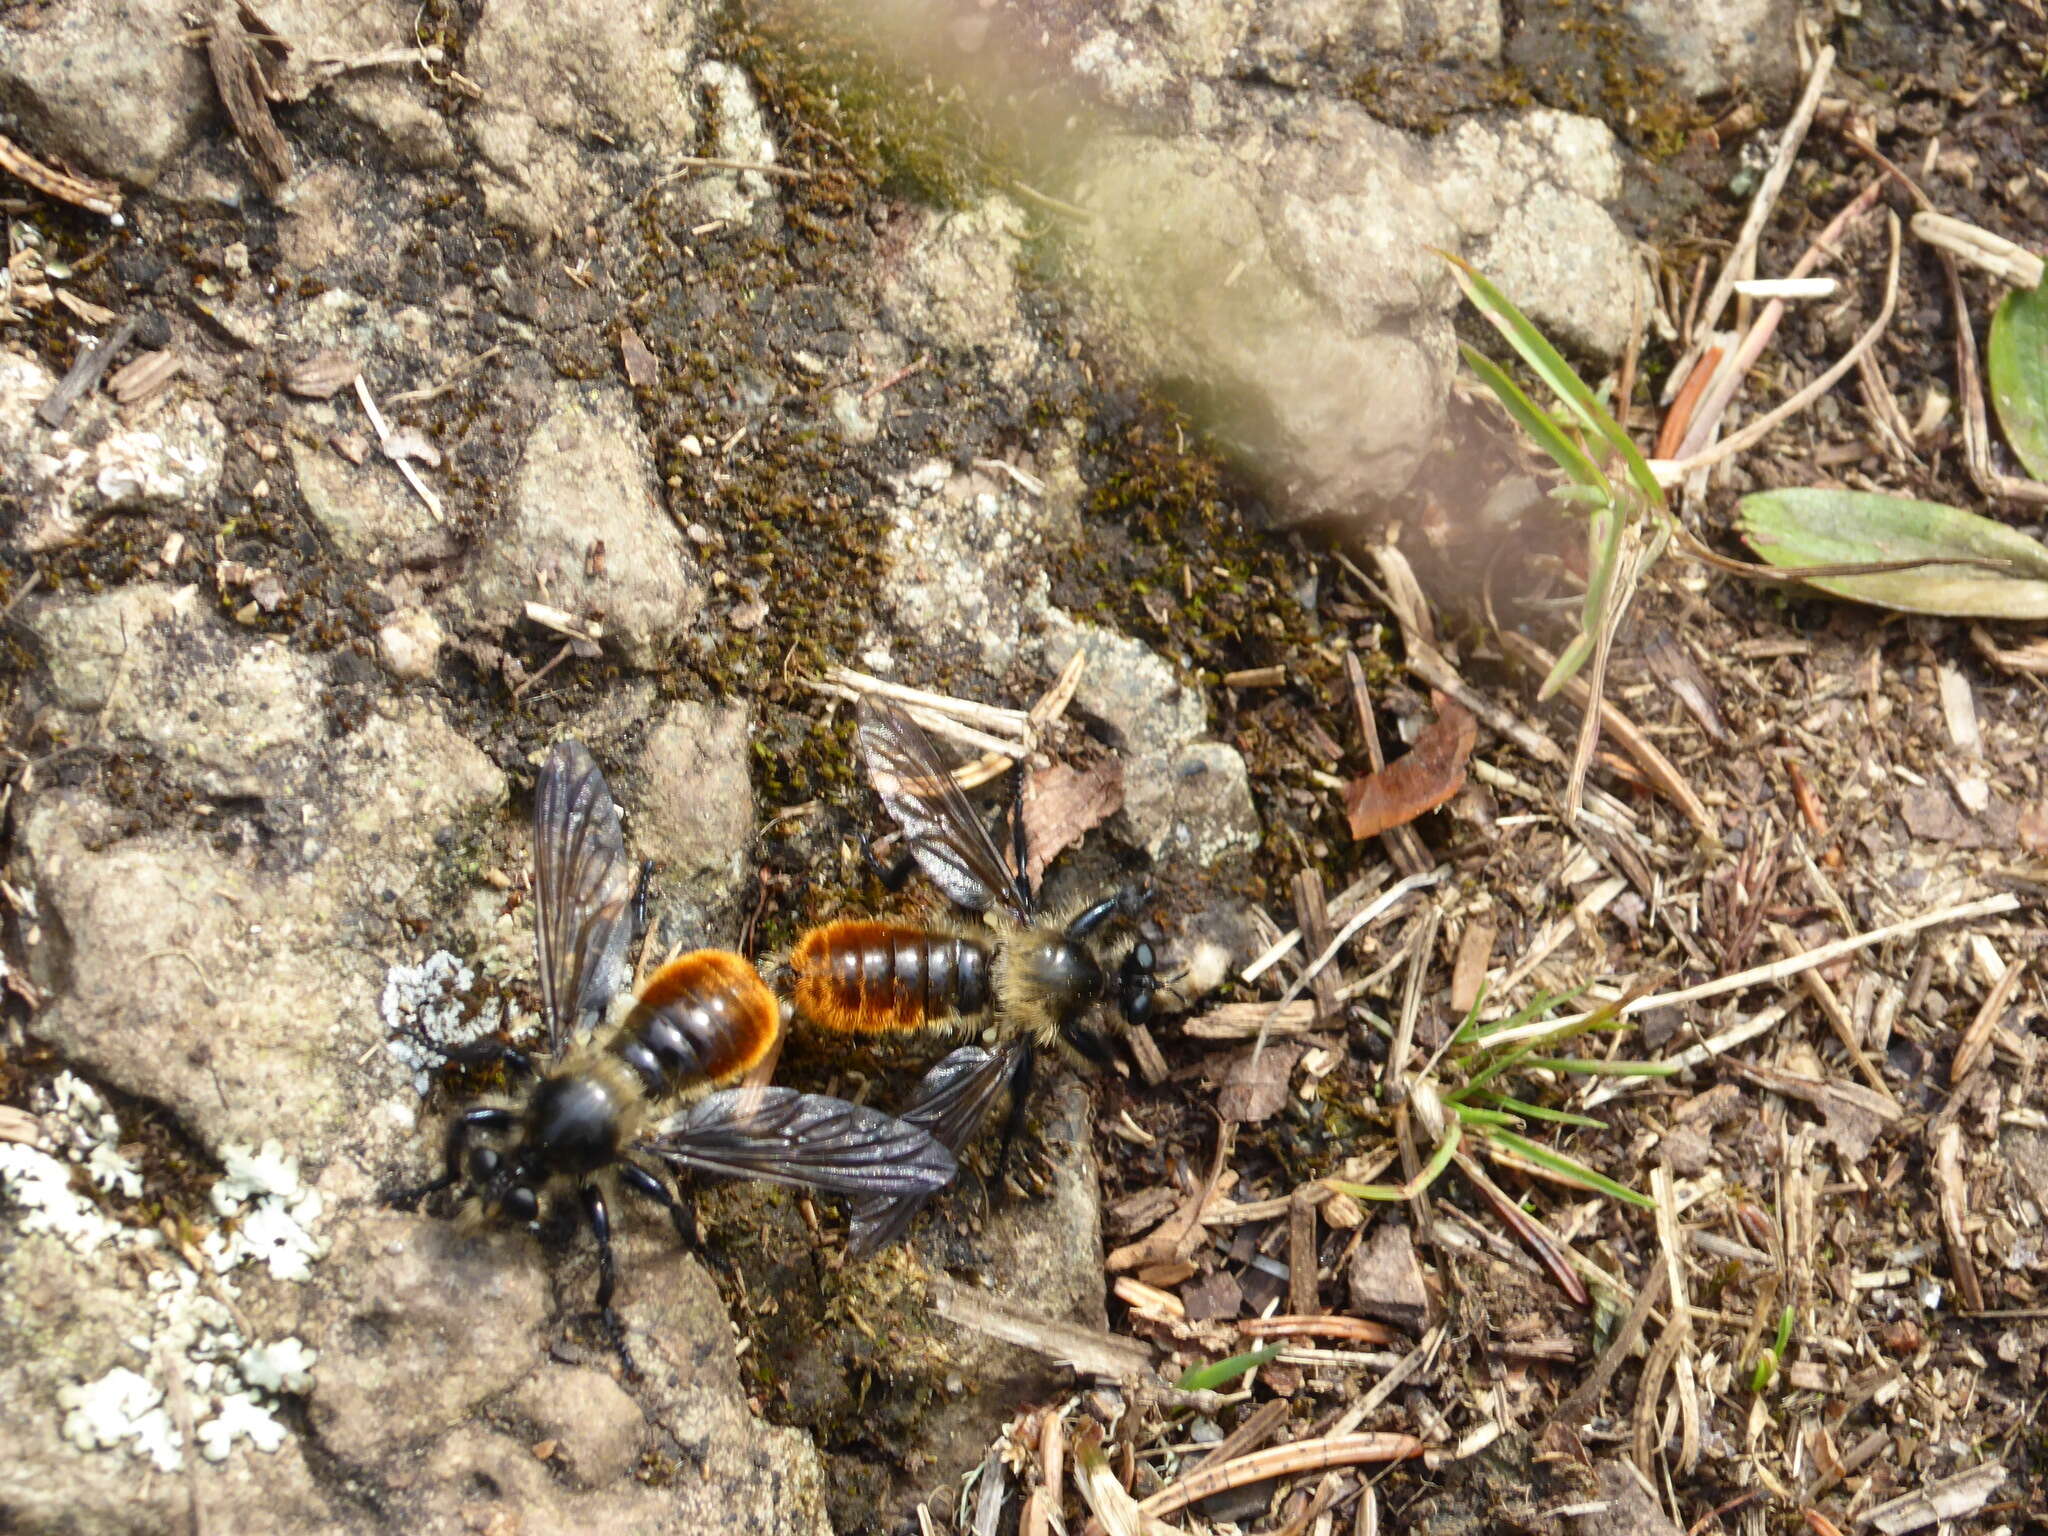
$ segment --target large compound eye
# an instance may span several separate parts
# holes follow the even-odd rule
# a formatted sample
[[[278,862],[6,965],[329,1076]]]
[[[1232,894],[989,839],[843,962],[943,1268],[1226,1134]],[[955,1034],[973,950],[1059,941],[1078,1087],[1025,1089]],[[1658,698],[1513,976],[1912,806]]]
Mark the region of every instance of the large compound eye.
[[[499,1152],[491,1148],[476,1148],[471,1151],[468,1161],[469,1178],[473,1185],[482,1185],[489,1182],[502,1163],[502,1158]]]
[[[538,1204],[535,1192],[527,1186],[514,1186],[504,1197],[503,1208],[513,1220],[523,1223],[532,1222],[537,1218]]]

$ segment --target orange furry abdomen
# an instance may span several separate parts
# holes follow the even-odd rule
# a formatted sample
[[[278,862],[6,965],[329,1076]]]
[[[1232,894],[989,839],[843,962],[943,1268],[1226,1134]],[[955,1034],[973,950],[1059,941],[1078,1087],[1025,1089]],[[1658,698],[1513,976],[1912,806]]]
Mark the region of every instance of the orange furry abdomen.
[[[717,1082],[748,1072],[772,1050],[780,1030],[780,1009],[775,997],[749,961],[727,950],[698,950],[669,961],[651,974],[635,994],[635,1002],[623,1025],[627,1037],[645,1037],[653,1022],[664,1019],[681,1029],[695,1048],[704,1075]]]
[[[790,956],[794,1003],[811,1023],[824,1030],[847,1035],[916,1032],[986,1008],[991,965],[988,947],[977,940],[914,925],[846,918],[814,928],[802,936]]]

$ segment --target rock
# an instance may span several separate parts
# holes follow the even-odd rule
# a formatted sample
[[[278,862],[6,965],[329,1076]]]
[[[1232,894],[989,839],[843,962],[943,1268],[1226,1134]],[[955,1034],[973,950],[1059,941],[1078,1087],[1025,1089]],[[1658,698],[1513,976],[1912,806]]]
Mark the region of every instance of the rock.
[[[462,590],[479,621],[499,628],[519,622],[525,602],[536,601],[602,621],[607,646],[616,645],[634,666],[652,667],[676,636],[686,630],[703,602],[701,573],[681,531],[673,525],[655,492],[648,444],[622,388],[557,384],[546,417],[532,434],[509,498],[509,511],[483,542]]]
[[[1683,90],[1698,98],[1745,88],[1770,95],[1789,91],[1799,79],[1799,53],[1795,33],[1799,8],[1790,0],[1627,0],[1626,15],[1644,34]]]
[[[327,1450],[349,1464],[373,1468],[446,1434],[542,1368],[542,1341],[550,1310],[546,1264],[529,1235],[502,1228],[463,1234],[451,1223],[425,1216],[371,1209],[353,1213],[329,1224],[330,1253],[315,1268],[315,1283],[291,1293],[298,1310],[291,1330],[322,1350],[323,1368],[308,1407],[312,1426]]]
[[[34,360],[12,351],[0,351],[0,498],[13,503],[22,514],[0,526],[0,535],[26,552],[39,553],[81,541],[97,516],[186,502],[206,502],[217,492],[222,470],[226,431],[211,408],[199,400],[168,394],[137,412],[123,412],[105,394],[88,395],[72,412],[64,429],[48,429],[34,413],[57,387],[57,378]]]
[[[1627,341],[1633,292],[1641,279],[1634,246],[1601,205],[1622,192],[1621,151],[1610,129],[1592,119],[1548,110],[1534,110],[1515,119],[1461,121],[1432,152],[1436,194],[1466,240],[1466,255],[1551,337],[1601,357],[1617,354]]]
[[[1381,1321],[1419,1336],[1430,1316],[1430,1297],[1407,1225],[1382,1219],[1369,1241],[1354,1252],[1347,1276],[1352,1310],[1360,1316]]]
[[[882,594],[899,629],[928,650],[943,646],[965,647],[984,670],[1001,677],[1016,665],[1029,613],[1044,606],[1046,552],[1073,505],[1067,492],[1078,483],[1070,461],[1063,459],[1047,472],[1048,496],[1033,497],[1011,479],[981,467],[962,473],[935,459],[893,480],[894,498],[877,509],[886,520],[883,544],[890,576]]]
[[[1015,204],[997,196],[958,214],[922,214],[899,259],[881,277],[883,310],[897,331],[975,357],[994,383],[1015,388],[1039,361],[1040,343],[1019,310],[1016,271],[1023,247],[1024,214]]]
[[[720,60],[708,60],[697,66],[696,77],[713,130],[710,156],[750,164],[773,164],[777,159],[776,146],[760,103],[746,72]],[[705,216],[742,224],[751,219],[758,204],[773,197],[774,186],[768,177],[757,171],[728,172],[713,171],[686,179],[689,195]]]
[[[314,1480],[296,1437],[268,1455],[241,1446],[222,1464],[203,1462],[195,1478],[159,1475],[122,1445],[85,1452],[65,1438],[58,1392],[120,1368],[149,1374],[152,1361],[129,1341],[152,1337],[155,1311],[136,1271],[163,1272],[176,1262],[107,1249],[82,1257],[48,1236],[20,1236],[10,1230],[0,1246],[0,1433],[9,1453],[0,1459],[0,1515],[9,1531],[77,1533],[81,1536],[133,1536],[189,1528],[192,1481],[201,1488],[216,1530],[261,1530],[291,1536],[360,1529],[348,1508],[337,1506]]]
[[[1042,640],[1043,666],[1048,675],[1057,675],[1079,650],[1090,656],[1075,693],[1074,709],[1106,726],[1112,744],[1126,755],[1174,751],[1201,737],[1207,726],[1206,698],[1198,687],[1183,685],[1170,664],[1141,642],[1084,621],[1076,621],[1057,609],[1047,609]]]
[[[209,795],[262,797],[284,777],[301,773],[320,734],[317,698],[326,681],[326,666],[271,637],[242,637],[218,619],[198,590],[139,583],[83,599],[55,598],[32,604],[27,621],[39,641],[47,669],[41,690],[50,703],[91,721],[107,737],[145,744],[167,761],[173,771]]]
[[[603,156],[582,146],[613,143],[625,156],[658,158],[690,150],[696,134],[686,85],[695,47],[696,9],[680,0],[599,0],[570,12],[537,0],[513,0],[489,6],[470,35],[463,69],[483,87],[486,104],[468,120],[489,217],[515,226],[539,241],[569,233],[594,218],[613,199],[614,156]]]
[[[1227,403],[1209,412],[1209,425],[1285,488],[1292,515],[1310,516],[1397,491],[1411,480],[1441,420],[1452,349],[1427,246],[1449,238],[1449,227],[1416,181],[1414,147],[1357,108],[1332,108],[1321,114],[1339,134],[1284,147],[1253,131],[1230,143],[1111,134],[1092,143],[1072,197],[1097,213],[1078,240],[1089,285],[1121,316],[1124,342],[1148,371],[1181,382],[1196,401]],[[1368,283],[1385,271],[1410,290],[1407,301],[1376,307]]]
[[[649,733],[641,758],[645,789],[629,822],[635,851],[656,861],[663,903],[682,902],[680,941],[701,944],[709,913],[732,900],[745,879],[755,820],[751,780],[751,742],[747,707],[684,702],[671,705]]]
[[[1230,852],[1257,847],[1262,831],[1252,802],[1245,763],[1236,749],[1216,742],[1197,742],[1177,750],[1145,753],[1125,761],[1125,806],[1110,826],[1128,842],[1144,848],[1155,861],[1168,857],[1182,858],[1204,868]]]
[[[390,621],[378,630],[379,657],[393,676],[403,681],[425,681],[434,675],[445,634],[432,613],[422,608],[404,608],[395,613]]]
[[[631,1471],[647,1438],[647,1426],[638,1403],[607,1373],[587,1367],[558,1367],[551,1364],[533,1372],[513,1395],[512,1404],[530,1428],[531,1442],[554,1444],[554,1454],[571,1467],[576,1482],[583,1487],[598,1487],[623,1480]]]
[[[70,161],[79,168],[137,186],[150,187],[208,116],[219,109],[203,51],[186,45],[184,7],[178,0],[125,0],[116,6],[84,3],[25,10],[11,7],[0,24],[0,105],[19,122],[9,131],[46,160]]]
[[[1575,1517],[1577,1536],[1680,1536],[1681,1530],[1665,1513],[1658,1498],[1635,1470],[1617,1459],[1601,1463],[1597,1472],[1597,1505]]]

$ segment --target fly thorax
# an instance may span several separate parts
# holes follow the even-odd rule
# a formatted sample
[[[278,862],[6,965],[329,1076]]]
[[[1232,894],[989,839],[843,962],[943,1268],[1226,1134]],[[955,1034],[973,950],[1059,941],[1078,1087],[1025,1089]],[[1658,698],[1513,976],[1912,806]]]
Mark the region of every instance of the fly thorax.
[[[1016,980],[1053,1021],[1063,1026],[1079,1017],[1102,997],[1106,989],[1106,976],[1092,953],[1080,943],[1057,933],[1044,933],[1019,941],[1015,958]]]
[[[548,1078],[539,1085],[529,1103],[519,1156],[532,1169],[575,1176],[585,1175],[616,1160],[621,1137],[624,1107],[613,1087],[595,1073],[572,1073]]]

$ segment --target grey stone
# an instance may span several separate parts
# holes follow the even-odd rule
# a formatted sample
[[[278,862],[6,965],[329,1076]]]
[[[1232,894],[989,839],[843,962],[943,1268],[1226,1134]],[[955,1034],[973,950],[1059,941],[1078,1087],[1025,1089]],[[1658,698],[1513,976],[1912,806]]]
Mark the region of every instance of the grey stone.
[[[1428,245],[1449,235],[1441,214],[1394,170],[1374,170],[1377,151],[1413,158],[1398,137],[1353,108],[1357,138],[1299,145],[1285,156],[1284,184],[1274,187],[1262,166],[1278,149],[1257,133],[1230,143],[1109,135],[1095,143],[1073,196],[1097,214],[1080,235],[1084,273],[1122,322],[1125,343],[1150,372],[1188,383],[1195,398],[1212,402],[1208,424],[1284,485],[1287,505],[1297,516],[1347,508],[1367,496],[1394,493],[1410,481],[1441,421],[1451,336],[1436,306],[1371,308],[1360,285],[1360,243],[1372,246],[1372,272],[1393,270],[1408,285],[1431,281]]]
[[[1155,861],[1174,856],[1205,867],[1228,853],[1257,847],[1261,830],[1242,757],[1234,748],[1215,742],[1197,742],[1175,750],[1144,753],[1125,760],[1125,804],[1110,826],[1127,841],[1144,848]]]
[[[121,412],[107,394],[88,395],[71,413],[63,429],[49,429],[34,414],[56,387],[56,377],[35,360],[0,349],[0,496],[19,512],[0,528],[0,535],[32,554],[79,542],[99,516],[209,499],[217,492],[223,464],[225,430],[209,405],[176,388],[139,412]]]
[[[21,137],[39,154],[136,186],[150,187],[217,106],[203,51],[186,45],[185,7],[177,0],[75,0],[69,4],[9,10],[0,22],[0,104],[18,119]]]
[[[602,621],[607,645],[616,644],[634,666],[651,667],[695,616],[704,598],[696,558],[662,506],[652,481],[650,448],[622,388],[557,384],[547,416],[532,434],[503,519],[484,540],[462,590],[480,622],[499,627],[518,622],[526,601],[537,601]],[[592,555],[603,545],[602,569],[593,573]]]
[[[1610,129],[1590,118],[1537,109],[1511,120],[1465,119],[1431,150],[1436,195],[1466,240],[1467,256],[1548,334],[1599,356],[1615,355],[1626,343],[1633,296],[1642,279],[1633,246],[1602,205],[1623,190],[1620,149]]]
[[[409,607],[398,611],[379,629],[377,637],[380,658],[393,676],[403,681],[423,681],[434,676],[445,635],[435,616],[425,608]]]
[[[962,353],[974,354],[993,382],[1006,388],[1018,385],[1039,361],[1040,344],[1019,311],[1016,269],[1023,248],[1024,214],[1015,204],[998,196],[959,213],[921,215],[899,258],[881,273],[883,310],[898,331]]]
[[[1353,1312],[1380,1321],[1419,1335],[1430,1314],[1430,1297],[1408,1227],[1403,1223],[1381,1220],[1368,1241],[1354,1252],[1348,1273],[1348,1287]]]
[[[777,158],[776,146],[760,103],[745,72],[721,60],[707,60],[697,67],[696,80],[712,130],[711,156],[749,164],[774,164]],[[708,217],[735,222],[750,221],[758,205],[773,198],[774,186],[768,176],[756,171],[711,171],[690,177],[684,183],[694,204]]]
[[[326,666],[272,637],[239,635],[220,621],[198,589],[139,584],[80,599],[58,598],[32,604],[26,620],[38,638],[46,666],[42,690],[55,707],[90,720],[99,735],[148,745],[179,776],[210,795],[259,797],[275,790],[281,777],[302,772],[320,735],[318,697],[326,679]]]
[[[314,1284],[289,1293],[297,1311],[291,1330],[322,1351],[321,1367],[309,1408],[314,1429],[328,1449],[348,1463],[372,1466],[444,1435],[541,1368],[543,1330],[549,1319],[547,1272],[538,1247],[528,1235],[501,1229],[467,1234],[435,1218],[371,1209],[340,1216],[328,1225],[329,1253],[314,1269]]]
[[[1799,51],[1796,45],[1797,6],[1793,0],[1628,0],[1625,13],[1644,33],[1682,88],[1698,98],[1742,88],[1769,94],[1789,90],[1799,78]]]
[[[607,1373],[591,1368],[547,1365],[529,1375],[513,1395],[513,1403],[537,1442],[554,1442],[555,1453],[571,1467],[576,1482],[583,1487],[599,1487],[622,1480],[631,1472],[647,1439],[647,1425],[638,1403]]]
[[[1200,737],[1207,728],[1207,703],[1200,687],[1183,685],[1172,666],[1143,643],[1085,621],[1076,621],[1057,609],[1047,609],[1041,643],[1044,670],[1056,676],[1079,650],[1090,657],[1075,691],[1074,709],[1106,726],[1112,744],[1126,755],[1175,751]]]
[[[493,108],[520,111],[542,127],[579,138],[601,129],[639,149],[687,145],[695,136],[686,85],[697,28],[696,9],[680,0],[593,0],[569,10],[538,0],[499,0],[486,9],[471,34],[464,57],[464,71],[481,86]]]
[[[663,899],[685,902],[698,928],[712,908],[729,903],[747,874],[747,856],[754,830],[749,717],[745,705],[715,706],[692,701],[670,705],[650,732],[641,756],[644,790],[630,819],[633,844],[638,852],[657,861]]]

